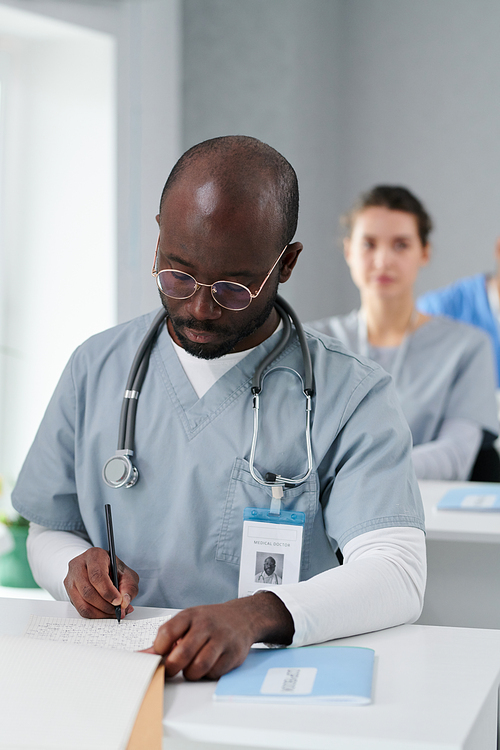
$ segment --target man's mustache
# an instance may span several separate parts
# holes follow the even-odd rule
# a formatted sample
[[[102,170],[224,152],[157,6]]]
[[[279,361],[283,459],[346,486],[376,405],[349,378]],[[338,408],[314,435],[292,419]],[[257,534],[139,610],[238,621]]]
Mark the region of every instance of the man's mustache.
[[[216,324],[211,321],[201,321],[194,319],[188,319],[174,318],[170,317],[174,328],[188,328],[195,331],[206,333],[231,333],[231,330]]]

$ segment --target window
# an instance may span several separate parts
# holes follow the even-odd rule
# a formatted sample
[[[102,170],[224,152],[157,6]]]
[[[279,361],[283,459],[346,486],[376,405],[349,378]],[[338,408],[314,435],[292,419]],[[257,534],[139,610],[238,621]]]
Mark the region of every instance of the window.
[[[9,494],[62,369],[74,348],[90,335],[116,323],[115,156],[115,49],[112,37],[0,5],[0,135],[0,469],[4,490],[0,498],[0,507],[8,507]]]

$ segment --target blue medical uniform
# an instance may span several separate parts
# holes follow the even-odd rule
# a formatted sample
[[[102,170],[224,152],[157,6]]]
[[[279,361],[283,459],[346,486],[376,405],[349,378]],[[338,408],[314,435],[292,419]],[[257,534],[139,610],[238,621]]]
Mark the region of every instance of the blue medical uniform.
[[[499,323],[492,311],[489,302],[486,284],[488,278],[483,274],[479,274],[472,277],[465,278],[441,289],[429,292],[418,298],[416,307],[423,312],[434,315],[444,315],[481,328],[489,334],[492,345],[496,364],[497,386],[500,387],[500,334]]]
[[[202,398],[198,398],[180,363],[165,325],[154,346],[138,405],[134,461],[141,477],[133,488],[110,489],[101,478],[102,466],[116,448],[119,417],[126,379],[134,355],[153,318],[153,312],[92,337],[75,351],[62,375],[21,472],[12,499],[17,511],[35,523],[54,529],[86,532],[93,545],[106,548],[104,503],[112,504],[117,555],[140,575],[138,605],[180,607],[225,601],[237,596],[243,512],[246,507],[269,508],[272,491],[256,483],[248,470],[253,426],[251,381],[256,366],[276,344],[281,333],[277,332],[221,377]],[[389,377],[380,367],[351,353],[328,337],[307,331],[315,377],[312,424],[313,473],[302,486],[285,490],[284,508],[303,511],[306,517],[300,579],[305,580],[337,564],[335,550],[357,535],[384,527],[409,526],[423,529],[423,510],[411,462],[411,437]],[[303,375],[303,361],[296,335],[271,367],[280,367],[267,376],[261,399],[259,440],[254,465],[261,476],[270,471],[294,478],[306,470],[305,401],[298,378],[285,368],[293,368]]]

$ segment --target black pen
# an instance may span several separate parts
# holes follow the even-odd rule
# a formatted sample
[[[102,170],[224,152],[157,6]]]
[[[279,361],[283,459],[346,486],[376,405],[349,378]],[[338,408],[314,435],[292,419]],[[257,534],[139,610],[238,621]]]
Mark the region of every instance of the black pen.
[[[108,543],[108,550],[110,558],[111,576],[114,585],[118,590],[118,574],[113,530],[111,508],[110,504],[105,504],[105,512]],[[119,625],[121,621],[121,606],[115,606],[115,612]]]

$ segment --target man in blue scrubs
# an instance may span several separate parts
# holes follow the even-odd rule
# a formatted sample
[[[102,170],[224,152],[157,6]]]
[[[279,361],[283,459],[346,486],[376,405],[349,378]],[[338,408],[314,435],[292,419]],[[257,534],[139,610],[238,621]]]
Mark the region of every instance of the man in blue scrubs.
[[[305,514],[298,579],[237,598],[244,509],[268,509],[273,498],[270,488],[256,481],[248,466],[252,441],[252,377],[256,367],[280,340],[280,319],[274,305],[279,285],[288,281],[303,247],[294,238],[298,214],[298,189],[295,171],[282,155],[254,138],[230,136],[202,142],[184,154],[172,171],[161,197],[155,272],[167,318],[153,346],[137,409],[134,462],[141,478],[132,488],[110,489],[101,478],[101,468],[113,450],[128,370],[156,311],[92,337],[75,351],[62,375],[19,478],[13,497],[14,506],[31,522],[28,552],[36,580],[58,598],[69,598],[83,617],[113,617],[117,605],[125,616],[136,604],[184,609],[159,629],[153,648],[164,655],[167,675],[182,671],[188,679],[215,678],[242,663],[253,641],[297,646],[415,621],[421,612],[425,583],[425,548],[422,505],[411,462],[411,438],[389,376],[375,364],[349,352],[339,342],[308,329],[307,338],[315,377],[311,435],[313,471],[301,485],[285,489],[282,508]],[[293,370],[304,376],[302,353],[295,334],[268,372],[261,399],[259,442],[255,454],[255,471],[262,479],[268,471],[292,478],[303,475],[306,459],[304,432],[304,394]],[[119,573],[118,590],[110,580],[103,504],[112,504]],[[226,308],[227,290],[242,302],[238,310]],[[338,566],[336,549],[343,551],[344,565]]]

